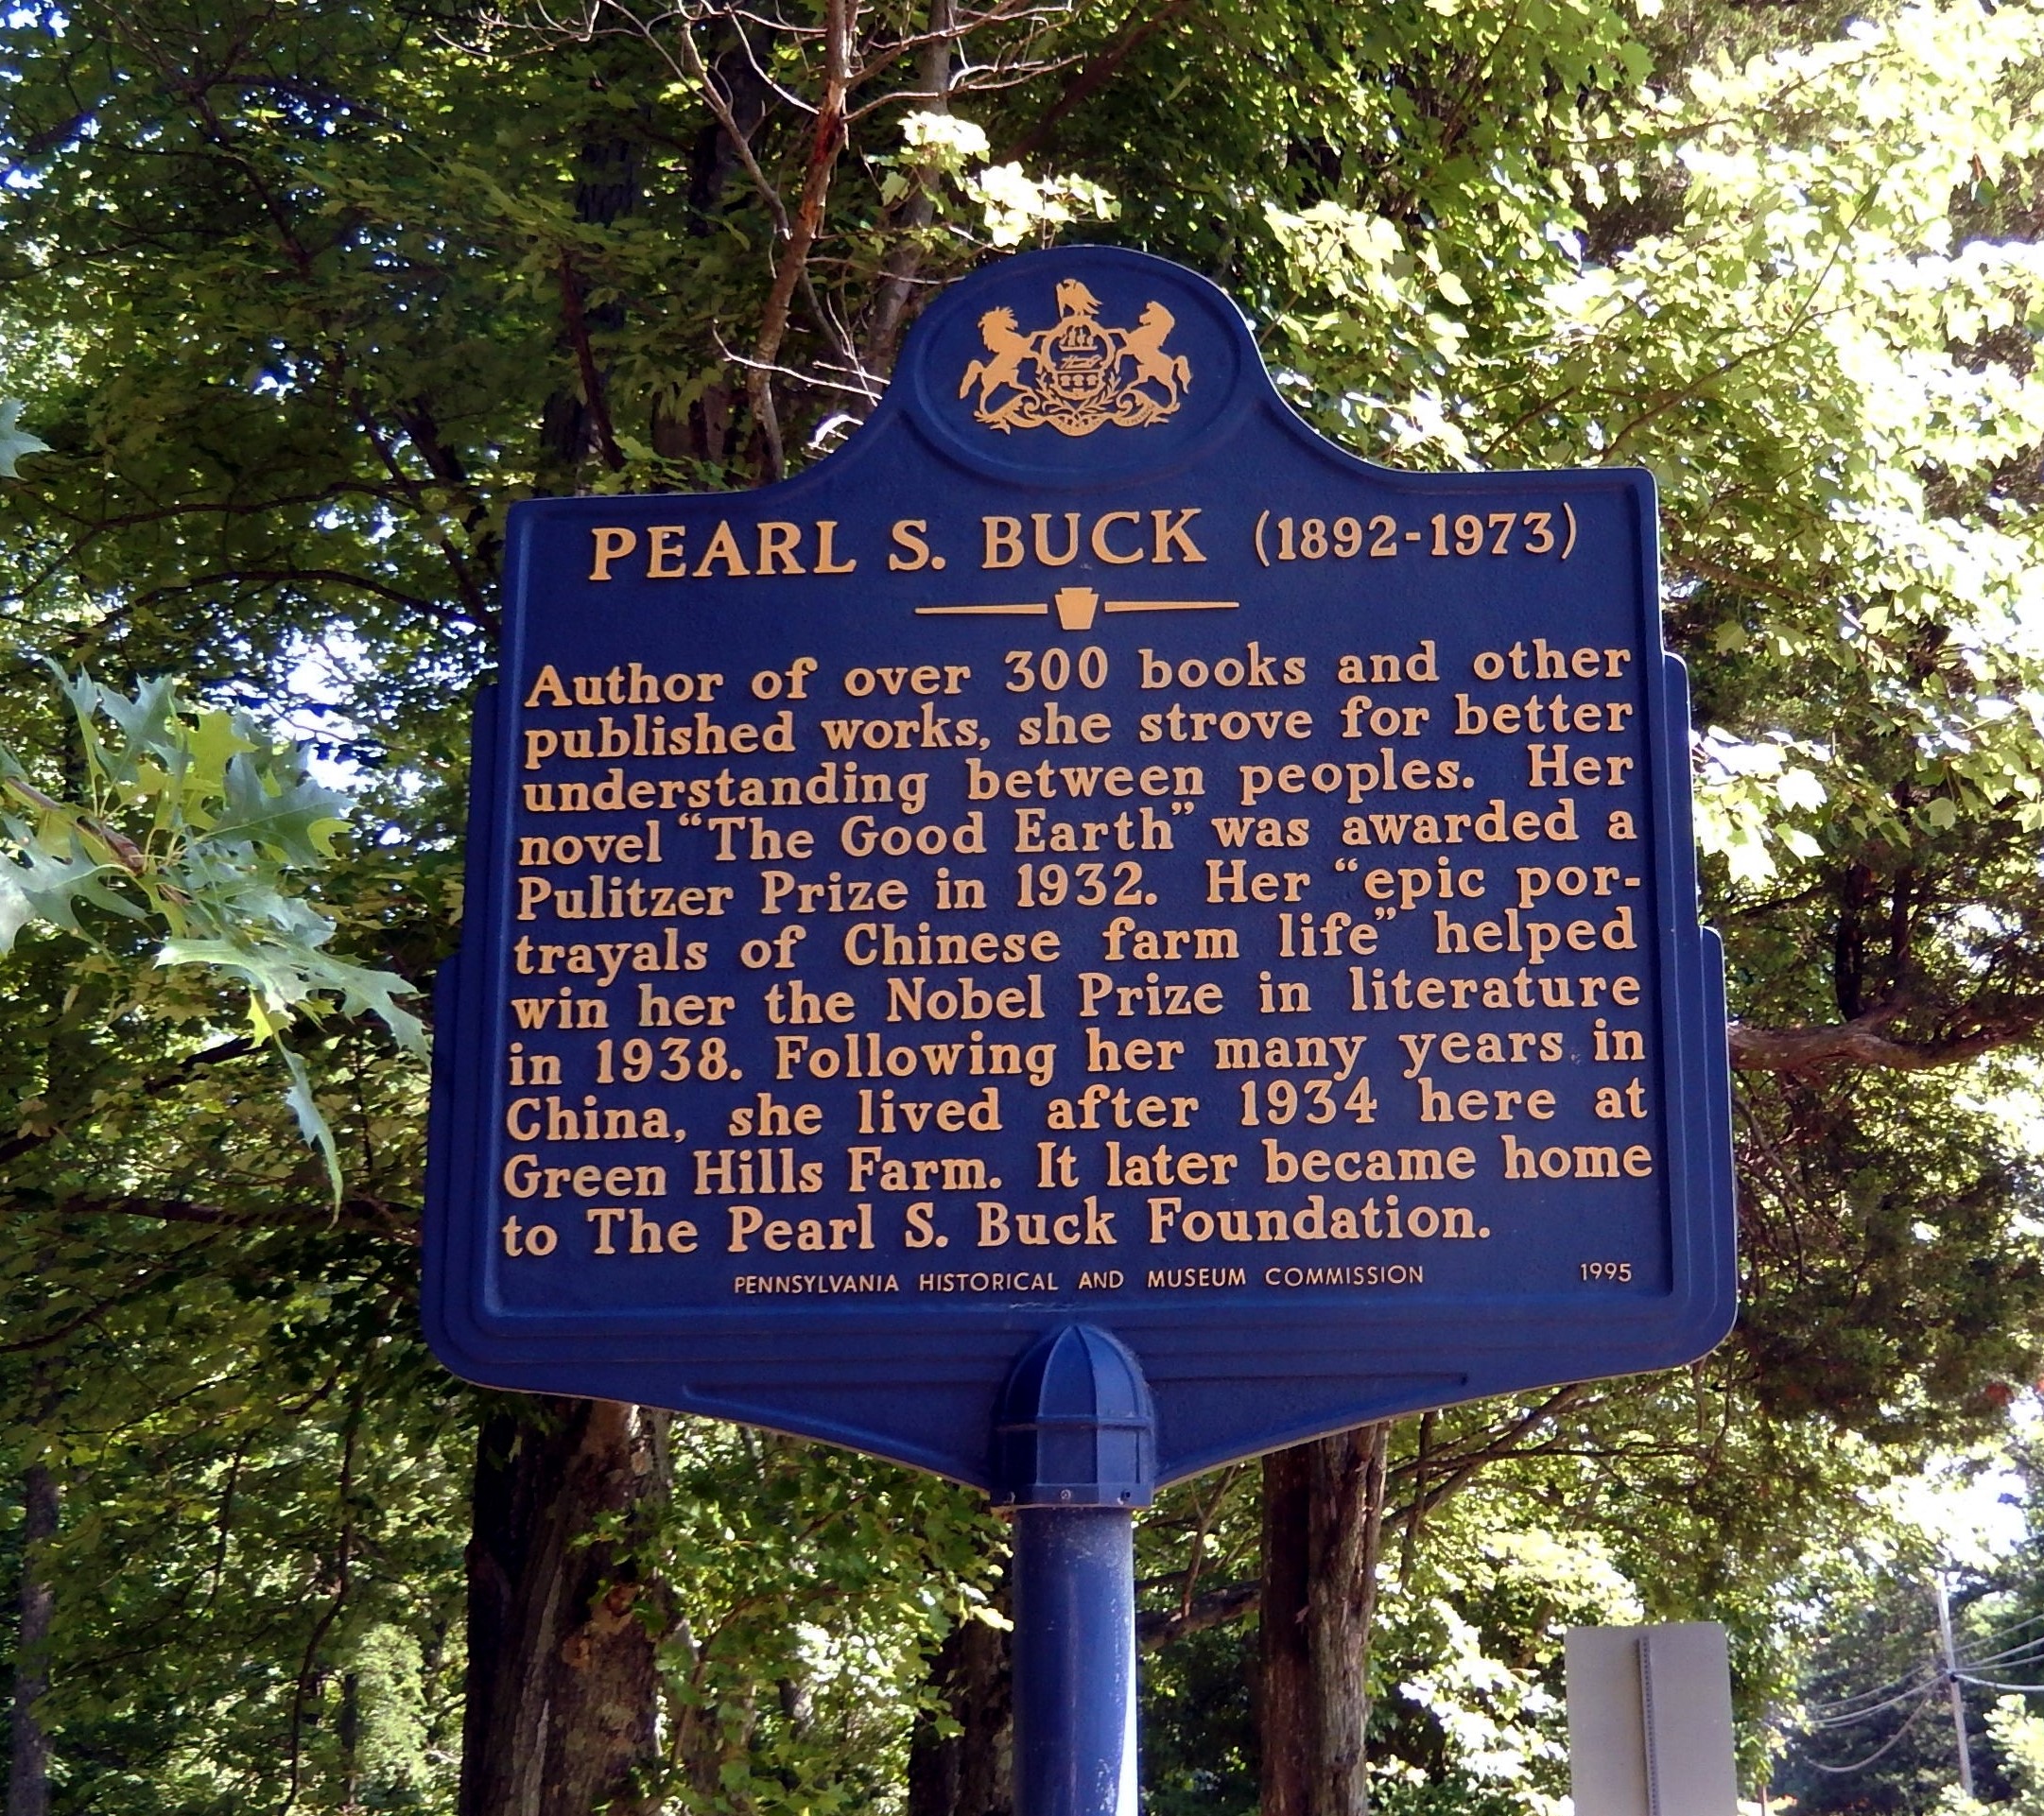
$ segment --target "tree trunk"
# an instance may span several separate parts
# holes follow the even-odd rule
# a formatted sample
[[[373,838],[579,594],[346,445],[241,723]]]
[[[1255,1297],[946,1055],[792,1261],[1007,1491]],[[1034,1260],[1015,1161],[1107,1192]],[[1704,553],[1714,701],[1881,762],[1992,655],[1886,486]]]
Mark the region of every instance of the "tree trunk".
[[[614,471],[623,464],[606,393],[607,373],[592,337],[616,330],[625,320],[621,302],[586,305],[587,280],[564,249],[559,258],[557,275],[562,309],[560,350],[575,373],[574,382],[556,389],[544,405],[540,428],[541,457],[536,481],[542,493],[563,494],[580,492],[585,468],[598,461]],[[638,210],[643,146],[635,136],[586,140],[579,149],[575,196],[576,219],[583,225],[609,227]]]
[[[1264,1575],[1261,1637],[1262,1816],[1367,1816],[1366,1735],[1368,1639],[1374,1617],[1390,1426],[1380,1423],[1275,1453],[1265,1459],[1263,1481]]]
[[[1013,1816],[1013,1723],[1011,1653],[1008,1634],[980,1620],[963,1620],[951,1631],[931,1662],[930,1682],[939,1691],[959,1732],[942,1736],[932,1716],[920,1713],[911,1732],[908,1791],[908,1816]]]
[[[901,211],[897,242],[885,262],[886,278],[878,292],[865,351],[865,363],[871,372],[881,374],[892,369],[925,250],[920,241],[934,221],[936,169],[927,166],[914,170],[915,187]],[[924,112],[944,115],[950,112],[952,45],[949,35],[955,28],[955,0],[929,0],[927,21],[928,39],[920,57],[917,86],[927,97],[920,104]]]
[[[650,1429],[640,1410],[609,1402],[536,1399],[518,1409],[494,1410],[482,1422],[473,1496],[474,1528],[468,1553],[469,1642],[459,1816],[587,1816],[601,1803],[617,1816],[645,1807],[632,1792],[631,1774],[657,1758],[654,1643],[634,1609],[643,1586],[611,1543],[584,1543],[600,1517],[632,1514],[658,1482]]]
[[[59,1524],[60,1500],[56,1479],[46,1465],[38,1462],[27,1469],[24,1479],[25,1512],[17,1634],[10,1712],[10,1750],[7,1816],[49,1816],[49,1744],[34,1705],[48,1688],[48,1648],[53,1626],[54,1596],[40,1551],[41,1544],[54,1537]]]
[[[1260,1816],[1311,1816],[1310,1738],[1314,1721],[1308,1614],[1310,1585],[1309,1535],[1314,1444],[1308,1444],[1267,1454],[1262,1464],[1262,1592],[1260,1600],[1258,1719],[1261,1735]]]

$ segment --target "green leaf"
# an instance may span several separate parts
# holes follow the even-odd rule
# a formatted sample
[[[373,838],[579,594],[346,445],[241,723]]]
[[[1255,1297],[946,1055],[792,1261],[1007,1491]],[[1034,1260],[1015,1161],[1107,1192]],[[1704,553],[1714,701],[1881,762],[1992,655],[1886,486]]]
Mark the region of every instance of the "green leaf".
[[[95,708],[113,720],[125,735],[129,744],[173,760],[181,756],[187,744],[175,728],[179,706],[175,677],[157,677],[141,681],[131,700],[114,689],[95,684],[81,674],[72,691],[74,704],[84,718]]]
[[[336,924],[314,906],[294,873],[327,862],[352,805],[347,797],[303,775],[302,752],[289,742],[273,742],[243,714],[189,706],[170,677],[145,678],[130,695],[58,671],[83,749],[90,803],[61,801],[32,782],[19,758],[0,746],[0,776],[11,796],[35,810],[32,819],[0,814],[0,830],[16,854],[0,857],[0,953],[34,920],[96,944],[95,933],[77,913],[82,902],[151,927],[157,970],[188,967],[242,990],[251,1030],[285,1053],[281,1036],[300,1017],[318,1020],[335,1005],[350,1016],[374,1015],[408,1051],[424,1051],[424,1025],[396,1001],[414,988],[396,975],[351,962],[324,950]],[[329,1136],[322,1146],[338,1192],[336,1151]],[[291,1105],[303,1125],[310,1099]],[[303,1065],[293,1057],[286,1066],[297,1079]]]
[[[217,839],[246,839],[273,849],[288,862],[312,866],[332,856],[334,836],[345,827],[350,804],[348,798],[305,777],[278,786],[245,752],[230,760],[225,770],[225,811],[212,830]]]
[[[74,904],[98,880],[104,867],[80,851],[74,838],[68,851],[60,855],[29,846],[14,862],[0,865],[0,881],[5,883],[6,895],[0,895],[0,953],[10,948],[15,934],[27,919],[40,919],[68,932],[80,932]],[[105,891],[92,890],[92,898],[105,902]]]
[[[309,1075],[301,1055],[279,1041],[273,1043],[292,1081],[284,1099],[296,1117],[301,1133],[308,1144],[316,1147],[323,1158],[332,1196],[338,1205],[345,1192],[334,1132],[317,1102]]]

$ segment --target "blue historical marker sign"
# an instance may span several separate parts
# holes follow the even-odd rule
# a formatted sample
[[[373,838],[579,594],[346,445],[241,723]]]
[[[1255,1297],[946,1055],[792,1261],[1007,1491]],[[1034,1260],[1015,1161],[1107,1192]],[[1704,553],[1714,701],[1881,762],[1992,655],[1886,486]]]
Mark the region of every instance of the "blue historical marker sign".
[[[1732,1196],[1721,955],[1696,916],[1683,672],[1659,645],[1654,493],[1634,470],[1408,476],[1353,458],[1303,425],[1273,391],[1238,311],[1199,276],[1150,257],[1089,248],[1016,257],[948,290],[913,331],[889,398],[846,447],[795,479],[751,493],[533,501],[513,510],[501,679],[477,718],[465,940],[441,997],[425,1312],[436,1350],[459,1374],[498,1386],[651,1402],[819,1436],[988,1485],[996,1399],[1019,1355],[1060,1325],[1104,1327],[1133,1351],[1154,1396],[1161,1479],[1394,1411],[1694,1358],[1733,1316]]]

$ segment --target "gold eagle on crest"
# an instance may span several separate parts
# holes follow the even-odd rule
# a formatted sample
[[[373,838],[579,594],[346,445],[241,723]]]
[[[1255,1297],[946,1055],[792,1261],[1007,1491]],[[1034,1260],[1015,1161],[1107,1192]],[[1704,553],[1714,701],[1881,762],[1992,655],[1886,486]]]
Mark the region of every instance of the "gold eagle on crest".
[[[1071,438],[1085,436],[1105,424],[1135,429],[1175,414],[1192,377],[1187,360],[1164,347],[1176,320],[1160,302],[1149,302],[1133,328],[1106,327],[1096,319],[1102,304],[1081,281],[1066,278],[1055,285],[1059,318],[1051,326],[1026,334],[1019,331],[1014,313],[1005,306],[989,309],[978,320],[987,357],[974,359],[965,370],[957,394],[962,399],[978,385],[974,420],[1003,432],[1048,425]]]

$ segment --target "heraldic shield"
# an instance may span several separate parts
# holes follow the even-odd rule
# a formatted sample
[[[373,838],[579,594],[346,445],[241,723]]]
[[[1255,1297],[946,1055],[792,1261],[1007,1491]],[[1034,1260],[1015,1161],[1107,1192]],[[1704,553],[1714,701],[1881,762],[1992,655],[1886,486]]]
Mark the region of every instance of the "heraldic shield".
[[[987,357],[970,362],[959,386],[961,399],[978,386],[975,420],[1003,432],[1048,425],[1067,436],[1083,437],[1107,424],[1135,429],[1174,415],[1191,383],[1190,363],[1165,344],[1176,323],[1170,311],[1154,300],[1145,303],[1135,327],[1116,328],[1097,320],[1102,303],[1082,281],[1067,277],[1055,284],[1057,320],[1030,334],[1019,331],[1014,311],[1005,306],[987,310],[978,320]]]

